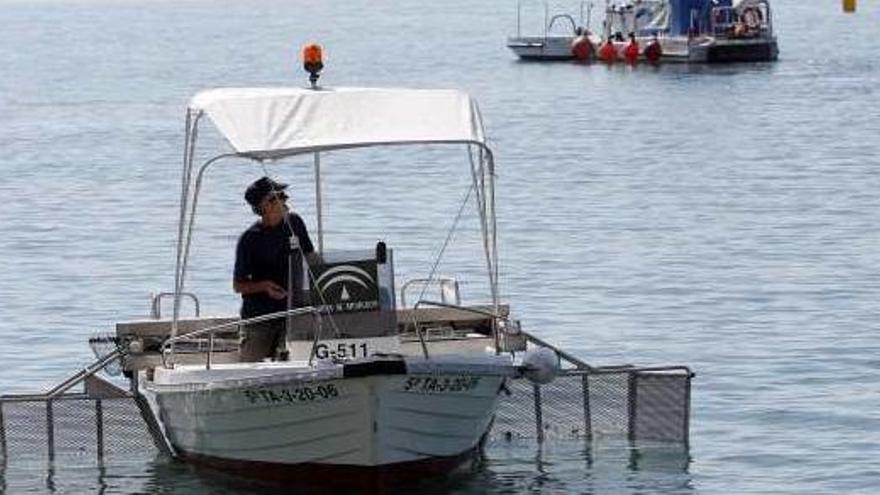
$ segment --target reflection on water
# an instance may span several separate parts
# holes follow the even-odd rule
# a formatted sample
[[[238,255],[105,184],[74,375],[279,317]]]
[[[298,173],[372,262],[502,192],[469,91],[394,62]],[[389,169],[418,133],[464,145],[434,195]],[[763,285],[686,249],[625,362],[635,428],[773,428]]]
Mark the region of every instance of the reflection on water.
[[[497,441],[490,443],[484,455],[466,464],[446,479],[433,479],[414,485],[404,485],[385,492],[394,494],[415,493],[426,495],[446,493],[521,493],[525,492],[600,493],[611,490],[617,493],[689,493],[692,489],[692,478],[689,469],[691,459],[688,450],[679,444],[641,443],[634,445],[623,439],[600,438],[592,442],[570,440],[549,442],[543,445],[528,441]],[[235,478],[214,470],[196,467],[160,456],[148,462],[116,462],[95,467],[76,466],[74,461],[47,467],[30,467],[14,466],[0,470],[0,493],[137,493],[188,494],[193,493],[236,494],[329,493],[318,486],[264,485],[255,480]]]
[[[574,441],[549,442],[541,446],[531,443],[494,443],[487,452],[488,458],[482,470],[460,480],[454,491],[468,493],[518,493],[527,492],[588,493],[613,491],[617,493],[643,492],[680,493],[691,491],[692,478],[688,470],[691,460],[689,451],[680,444],[646,443],[632,444],[621,438],[599,438],[592,442]]]

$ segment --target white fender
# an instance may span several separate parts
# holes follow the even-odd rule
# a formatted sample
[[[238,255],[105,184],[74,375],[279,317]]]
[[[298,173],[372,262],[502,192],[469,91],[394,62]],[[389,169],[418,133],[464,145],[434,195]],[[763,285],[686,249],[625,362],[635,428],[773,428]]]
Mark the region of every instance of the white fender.
[[[545,347],[539,347],[539,348],[528,351],[522,361],[522,367],[525,377],[538,384],[547,384],[554,380],[557,375],[560,368],[559,357],[556,352],[549,348]]]

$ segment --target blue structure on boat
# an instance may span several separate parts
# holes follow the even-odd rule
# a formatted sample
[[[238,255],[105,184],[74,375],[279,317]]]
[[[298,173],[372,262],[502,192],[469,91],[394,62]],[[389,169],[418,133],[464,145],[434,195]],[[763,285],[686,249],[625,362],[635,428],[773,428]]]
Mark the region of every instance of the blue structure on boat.
[[[668,0],[668,26],[667,33],[671,36],[687,36],[691,33],[705,32],[709,27],[710,15],[713,8],[722,7],[732,7],[732,0]]]
[[[634,32],[638,40],[645,45],[656,42],[662,51],[660,58],[665,61],[696,62],[751,62],[776,60],[778,56],[778,47],[773,29],[771,8],[768,0],[635,0],[623,5],[609,3],[603,28],[603,37],[623,43],[625,34]]]

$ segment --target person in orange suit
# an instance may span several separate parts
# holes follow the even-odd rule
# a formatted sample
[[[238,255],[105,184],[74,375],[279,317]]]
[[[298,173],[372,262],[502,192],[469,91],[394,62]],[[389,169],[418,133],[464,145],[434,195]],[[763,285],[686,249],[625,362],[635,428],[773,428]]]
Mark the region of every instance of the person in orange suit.
[[[599,51],[599,59],[609,64],[615,62],[617,59],[617,50],[611,37],[609,37],[602,45]]]
[[[639,56],[639,44],[636,38],[634,33],[630,33],[629,36],[630,41],[626,46],[624,50],[624,57],[627,62],[631,64],[636,64]]]

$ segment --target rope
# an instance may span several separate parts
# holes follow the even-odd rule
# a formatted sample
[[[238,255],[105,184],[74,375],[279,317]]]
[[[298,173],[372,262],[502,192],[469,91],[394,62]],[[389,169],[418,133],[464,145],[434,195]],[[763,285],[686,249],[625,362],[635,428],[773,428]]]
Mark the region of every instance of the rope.
[[[460,219],[466,207],[470,200],[471,194],[476,190],[476,183],[470,183],[456,215],[436,256],[428,276],[422,287],[419,296],[416,300],[416,304],[421,301],[429,285],[434,279],[437,269],[446,249],[451,241]],[[417,332],[419,331],[415,310],[412,313],[412,323]]]
[[[304,263],[308,277],[311,284],[316,290],[323,306],[327,306],[328,304],[324,294],[318,283],[314,273],[311,268],[310,263]],[[328,312],[327,316],[333,329],[335,336],[341,336],[341,332],[332,315]],[[260,159],[259,163],[263,173],[263,175],[272,179],[273,183],[277,183],[273,177],[271,177],[264,161]],[[284,223],[288,230],[293,235],[295,235],[289,218],[289,214],[285,214],[283,218]],[[297,248],[302,256],[305,257],[305,253],[302,252],[302,247],[298,244]],[[272,193],[277,194],[282,191],[273,190]]]

